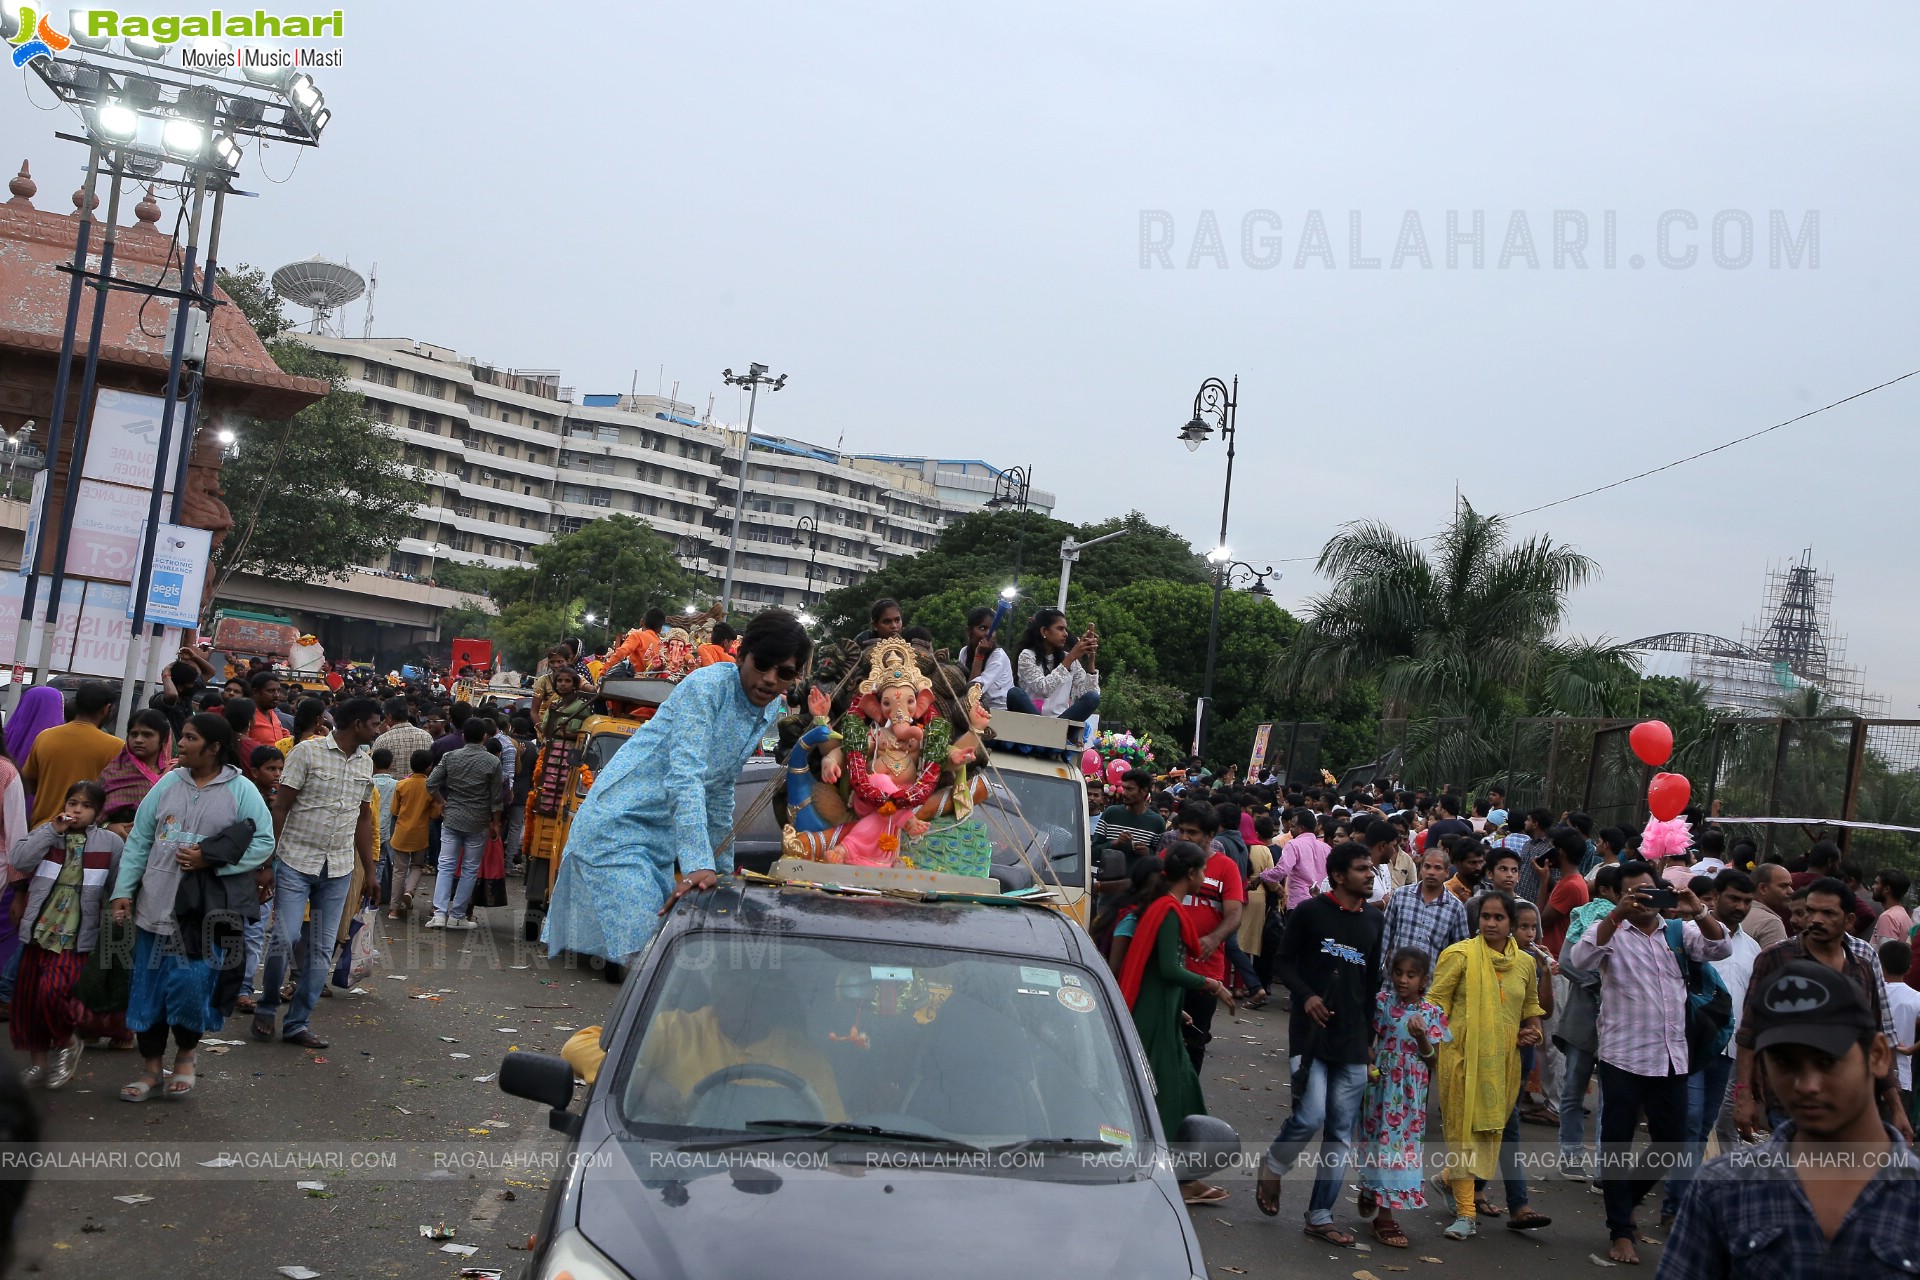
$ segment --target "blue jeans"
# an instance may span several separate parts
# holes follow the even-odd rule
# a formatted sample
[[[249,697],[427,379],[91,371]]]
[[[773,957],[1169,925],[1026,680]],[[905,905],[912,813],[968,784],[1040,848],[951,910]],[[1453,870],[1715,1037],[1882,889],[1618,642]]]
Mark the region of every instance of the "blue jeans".
[[[271,1020],[279,1008],[287,961],[302,933],[303,918],[311,911],[297,984],[280,1030],[284,1039],[307,1029],[324,984],[330,976],[340,920],[352,882],[352,872],[337,877],[300,872],[276,860],[272,944],[268,949],[262,986],[256,1006],[256,1017]]]
[[[1266,990],[1266,986],[1260,980],[1254,968],[1252,959],[1240,947],[1235,936],[1229,935],[1225,940],[1223,946],[1231,967],[1238,976],[1244,990],[1248,994]]]
[[[22,938],[21,945],[17,946],[11,958],[0,972],[0,1003],[8,1003],[12,1001],[20,967],[26,939]],[[24,885],[21,891],[25,892]]]
[[[1094,689],[1075,699],[1057,718],[1083,722],[1097,710],[1100,702],[1100,692]],[[1023,689],[1016,687],[1009,690],[1007,698],[1008,710],[1036,715],[1046,714]]]
[[[1558,1103],[1560,1153],[1564,1162],[1583,1161],[1586,1155],[1584,1103],[1596,1064],[1594,1053],[1569,1045],[1563,1045],[1565,1066]],[[1597,1142],[1600,1125],[1597,1099],[1594,1131]]]
[[[255,995],[255,979],[259,972],[267,937],[274,916],[273,903],[264,904],[260,919],[245,922],[243,926],[243,971],[239,993],[247,998]]]
[[[443,825],[440,851],[433,903],[435,913],[451,916],[464,915],[475,891],[479,869],[489,834],[485,829],[475,833],[462,833],[448,825]]]
[[[1310,1136],[1322,1132],[1319,1167],[1316,1173],[1307,1216],[1308,1225],[1330,1225],[1333,1221],[1332,1211],[1339,1199],[1367,1077],[1365,1063],[1333,1063],[1311,1058],[1306,1067],[1306,1087],[1295,1101],[1294,1110],[1272,1142],[1264,1166],[1271,1173],[1284,1175],[1302,1153]],[[1289,1062],[1297,1074],[1300,1061],[1296,1058]]]
[[[1684,1162],[1676,1166],[1667,1179],[1662,1209],[1662,1215],[1676,1214],[1689,1182],[1704,1153],[1706,1137],[1713,1131],[1726,1095],[1734,1059],[1723,1053],[1715,1054],[1709,1065],[1688,1076],[1688,1098]]]

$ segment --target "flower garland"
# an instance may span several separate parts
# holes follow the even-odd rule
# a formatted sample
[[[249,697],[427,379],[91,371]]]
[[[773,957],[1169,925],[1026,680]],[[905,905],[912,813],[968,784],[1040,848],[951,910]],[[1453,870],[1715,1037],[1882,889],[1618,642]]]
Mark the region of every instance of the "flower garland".
[[[927,765],[913,785],[904,791],[882,792],[874,784],[865,755],[855,751],[848,754],[848,775],[851,791],[855,796],[872,804],[883,814],[902,808],[917,809],[929,799],[939,779],[942,765],[937,760]]]

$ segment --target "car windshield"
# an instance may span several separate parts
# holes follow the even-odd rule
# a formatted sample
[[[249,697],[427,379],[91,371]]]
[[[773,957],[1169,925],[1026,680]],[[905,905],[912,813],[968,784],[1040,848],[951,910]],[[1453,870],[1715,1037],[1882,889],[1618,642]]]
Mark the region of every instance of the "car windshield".
[[[617,1098],[624,1118],[640,1136],[685,1141],[836,1125],[854,1126],[976,1147],[1056,1141],[1130,1153],[1150,1135],[1115,1018],[1126,1016],[1087,970],[1053,961],[845,939],[776,938],[756,955],[734,937],[717,944],[710,934],[693,933],[678,939],[657,970],[641,1043],[625,1066]]]
[[[1084,877],[1086,802],[1084,786],[1078,778],[994,768],[988,772],[988,799],[976,811],[991,832],[994,865],[1021,865],[1024,857],[1045,880],[1073,885]]]

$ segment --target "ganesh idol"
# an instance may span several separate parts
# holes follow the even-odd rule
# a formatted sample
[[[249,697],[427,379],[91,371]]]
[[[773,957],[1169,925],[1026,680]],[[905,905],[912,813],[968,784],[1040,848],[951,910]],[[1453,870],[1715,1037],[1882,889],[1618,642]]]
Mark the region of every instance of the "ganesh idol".
[[[828,696],[816,687],[808,696],[814,724],[796,743],[789,758],[788,808],[792,819],[783,832],[783,851],[798,858],[861,866],[898,866],[983,878],[991,869],[992,837],[972,809],[985,795],[984,780],[968,771],[981,749],[977,734],[990,720],[976,688],[970,689],[964,711],[971,728],[955,740],[954,727],[937,707],[931,680],[923,673],[911,645],[893,637],[872,645],[856,701],[833,730]],[[832,824],[818,814],[807,760],[814,749],[820,750],[820,782],[840,790],[852,819]]]

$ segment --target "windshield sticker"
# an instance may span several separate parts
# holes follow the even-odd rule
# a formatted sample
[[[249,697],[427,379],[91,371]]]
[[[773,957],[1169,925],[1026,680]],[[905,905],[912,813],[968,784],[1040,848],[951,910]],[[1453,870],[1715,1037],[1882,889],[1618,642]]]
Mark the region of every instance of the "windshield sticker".
[[[911,967],[870,966],[870,978],[875,981],[912,982],[914,974]]]
[[[1084,990],[1072,987],[1061,987],[1055,994],[1059,1003],[1069,1010],[1078,1013],[1089,1013],[1096,1007],[1093,997]]]
[[[1124,1146],[1132,1146],[1134,1139],[1130,1131],[1103,1124],[1099,1126],[1099,1136],[1101,1140]]]
[[[1041,989],[1020,987],[1016,989],[1016,994],[1039,996],[1045,997],[1054,993],[1048,989]]]
[[[1050,987],[1058,987],[1062,984],[1060,971],[1051,969],[1024,966],[1020,967],[1020,978],[1023,983]]]
[[[1078,976],[1071,974],[1065,974],[1062,979],[1062,984],[1079,988],[1083,985],[1082,981]]]

